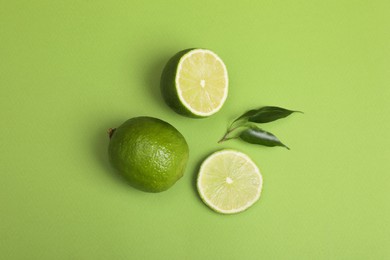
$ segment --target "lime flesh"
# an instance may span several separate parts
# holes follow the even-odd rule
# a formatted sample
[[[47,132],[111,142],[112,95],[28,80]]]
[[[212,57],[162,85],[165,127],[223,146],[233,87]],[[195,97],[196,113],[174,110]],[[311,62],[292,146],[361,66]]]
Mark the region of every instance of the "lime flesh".
[[[169,60],[163,71],[161,79],[161,91],[165,101],[177,113],[191,117],[207,117],[219,111],[222,107],[228,95],[228,76],[226,67],[223,61],[212,51],[204,49],[188,49],[178,53]]]

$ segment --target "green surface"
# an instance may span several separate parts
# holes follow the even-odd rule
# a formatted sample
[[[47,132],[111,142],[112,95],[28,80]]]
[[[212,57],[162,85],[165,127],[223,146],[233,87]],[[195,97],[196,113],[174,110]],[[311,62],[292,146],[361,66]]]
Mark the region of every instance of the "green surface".
[[[2,123],[0,138],[0,259],[390,259],[390,253],[390,124],[389,120],[390,106],[390,2],[386,0],[359,1],[343,0],[319,1],[242,1],[235,3],[216,1],[10,1],[0,0],[0,116]],[[107,129],[118,125],[128,118],[141,115],[158,117],[174,125],[186,138],[190,148],[189,164],[184,177],[169,190],[159,194],[148,194],[132,188],[114,174],[107,157]],[[207,119],[191,119],[177,115],[164,103],[159,90],[159,78],[164,65],[174,52],[191,47],[211,48],[223,59],[228,69],[230,81],[229,97],[219,113]],[[264,180],[264,187],[260,201],[245,213],[229,216],[217,215],[201,202],[196,192],[195,175],[201,161],[212,152],[224,148],[233,148],[246,152],[260,167]],[[217,144],[229,122],[246,110],[264,105],[276,105],[305,112],[268,125],[266,129],[278,137],[292,149],[259,147],[236,141]]]

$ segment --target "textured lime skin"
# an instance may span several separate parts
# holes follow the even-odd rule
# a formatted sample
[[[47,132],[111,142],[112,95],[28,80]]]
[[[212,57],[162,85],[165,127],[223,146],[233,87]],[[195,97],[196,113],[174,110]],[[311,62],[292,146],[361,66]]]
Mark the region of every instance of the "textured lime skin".
[[[183,176],[189,155],[189,149],[185,139],[178,130],[168,123],[159,119],[150,117],[137,117],[128,120],[115,130],[111,136],[108,152],[110,162],[129,182],[135,188],[148,192],[159,192],[167,190],[179,179]]]
[[[182,104],[180,100],[177,92],[175,80],[177,72],[178,65],[182,57],[187,53],[192,50],[197,48],[191,48],[179,52],[172,57],[167,63],[163,70],[160,82],[160,87],[162,95],[165,101],[173,110],[179,114],[190,117],[195,118],[203,118],[202,116],[196,115],[190,111]]]

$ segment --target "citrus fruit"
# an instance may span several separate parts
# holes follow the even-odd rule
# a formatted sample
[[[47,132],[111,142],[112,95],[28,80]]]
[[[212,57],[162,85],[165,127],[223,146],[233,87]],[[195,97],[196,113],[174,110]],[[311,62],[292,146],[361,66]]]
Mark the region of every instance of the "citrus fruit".
[[[197,188],[201,198],[210,208],[219,213],[228,214],[238,213],[247,209],[255,203],[260,197],[263,183],[261,174],[255,163],[245,154],[238,151],[225,149],[214,153],[205,159],[200,168],[197,181]]]
[[[168,123],[159,119],[150,117],[136,117],[126,121],[122,125],[115,129],[109,130],[110,138],[108,153],[110,162],[129,182],[133,186],[138,189],[148,192],[159,192],[167,190],[179,179],[183,176],[189,155],[189,149],[185,139],[178,130]]]
[[[227,98],[228,92],[228,76],[226,67],[222,60],[212,51],[204,49],[187,49],[178,53],[171,58],[166,65],[162,73],[160,86],[163,97],[167,104],[175,111],[180,114],[191,117],[207,117],[219,111]]]

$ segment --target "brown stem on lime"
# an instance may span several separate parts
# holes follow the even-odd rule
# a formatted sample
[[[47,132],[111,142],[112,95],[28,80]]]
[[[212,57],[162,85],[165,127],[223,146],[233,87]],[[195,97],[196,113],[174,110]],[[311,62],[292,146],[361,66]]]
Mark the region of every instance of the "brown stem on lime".
[[[111,138],[114,133],[116,129],[117,128],[109,128],[107,132],[109,136],[110,140]]]

